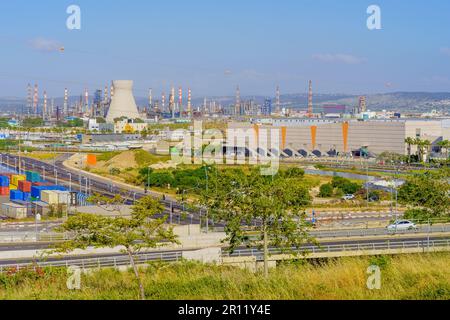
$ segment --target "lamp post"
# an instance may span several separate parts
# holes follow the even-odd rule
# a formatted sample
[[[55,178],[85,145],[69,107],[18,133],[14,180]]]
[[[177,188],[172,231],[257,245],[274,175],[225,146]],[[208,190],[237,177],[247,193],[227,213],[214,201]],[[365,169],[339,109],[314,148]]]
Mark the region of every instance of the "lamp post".
[[[69,190],[72,191],[72,175],[69,171],[68,175],[69,173]]]
[[[36,242],[38,242],[38,228],[37,226],[38,222],[42,221],[41,220],[41,216],[40,214],[36,212],[35,219],[35,230]]]

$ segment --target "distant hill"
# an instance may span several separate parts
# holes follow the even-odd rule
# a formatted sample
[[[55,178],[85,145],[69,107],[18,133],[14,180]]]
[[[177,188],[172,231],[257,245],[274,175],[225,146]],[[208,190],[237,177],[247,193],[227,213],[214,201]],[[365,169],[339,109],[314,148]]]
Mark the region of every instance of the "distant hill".
[[[435,109],[446,111],[450,111],[450,92],[439,92],[435,93],[423,92],[395,92],[391,93],[366,95],[368,109],[375,111],[386,110],[394,110],[402,112],[427,112]],[[315,94],[313,98],[315,107],[319,107],[326,104],[342,104],[351,107],[358,105],[359,96],[355,95],[341,94]],[[308,101],[308,94],[289,94],[280,96],[282,105],[289,108],[306,110]],[[0,112],[20,112],[26,105],[26,100],[22,98],[8,97],[0,97]],[[213,100],[225,106],[233,105],[235,101],[235,97],[229,96],[216,96],[214,97],[206,97],[208,101]],[[267,97],[263,96],[242,96],[241,101],[253,100],[258,104],[263,104]],[[136,101],[139,106],[145,106],[148,102],[147,98],[136,97]],[[193,98],[193,106],[203,105],[203,98]],[[63,103],[63,98],[55,98],[55,105],[60,107]],[[74,96],[69,98],[70,104],[80,100],[80,96]],[[275,98],[271,97],[274,104]],[[90,97],[91,101],[94,98]]]

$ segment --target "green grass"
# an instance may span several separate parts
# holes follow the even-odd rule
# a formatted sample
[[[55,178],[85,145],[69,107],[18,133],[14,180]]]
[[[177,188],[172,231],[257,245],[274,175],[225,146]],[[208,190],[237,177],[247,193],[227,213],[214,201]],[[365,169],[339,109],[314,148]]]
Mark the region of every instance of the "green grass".
[[[113,152],[107,152],[97,155],[97,161],[104,161],[106,162],[117,156],[122,153],[119,151],[115,151]]]
[[[135,161],[137,162],[138,166],[143,167],[148,166],[162,162],[166,162],[170,160],[171,156],[162,156],[154,155],[146,151],[142,150],[136,150],[135,152],[134,150],[135,156]]]
[[[260,273],[254,273],[236,268],[185,262],[172,264],[152,264],[146,269],[142,270],[146,294],[149,299],[157,300],[164,299],[172,300],[195,299],[230,300],[306,300],[341,299],[348,300],[373,299],[406,300],[417,299],[446,300],[450,299],[450,253],[424,254],[374,258],[344,258],[316,264],[301,262],[282,265],[271,271],[269,279],[265,279]],[[120,272],[113,270],[103,270],[82,276],[82,287],[80,291],[69,291],[66,287],[67,275],[64,269],[54,269],[38,273],[22,273],[15,275],[0,275],[0,299],[47,299],[54,300],[69,299],[96,300],[100,299],[113,300],[138,299],[137,287],[132,272]],[[366,283],[368,278],[367,269],[371,264],[378,264],[382,270],[381,278],[382,284],[381,290],[367,290]]]

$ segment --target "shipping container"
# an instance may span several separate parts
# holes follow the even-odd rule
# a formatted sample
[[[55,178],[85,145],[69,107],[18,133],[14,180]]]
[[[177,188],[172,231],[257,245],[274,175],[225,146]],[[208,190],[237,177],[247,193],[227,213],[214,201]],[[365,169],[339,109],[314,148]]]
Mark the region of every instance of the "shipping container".
[[[49,204],[50,205],[57,205],[59,200],[58,194],[54,191],[50,190],[43,190],[41,193],[41,201]]]
[[[71,193],[68,191],[54,191],[58,196],[58,204],[62,204],[67,205],[71,204]]]
[[[23,192],[18,190],[10,190],[10,200],[12,201],[19,200],[23,200]]]
[[[31,171],[27,171],[26,174],[26,180],[30,182],[41,182],[41,178],[39,173]]]
[[[9,187],[10,183],[10,178],[6,176],[0,176],[0,187]]]
[[[11,180],[11,184],[17,186],[18,186],[18,182],[21,181],[26,180],[26,176],[22,175],[12,175]]]
[[[0,187],[0,196],[9,196],[10,192],[10,191],[9,187]]]
[[[32,201],[31,198],[31,193],[27,192],[23,192],[23,196],[22,200],[26,202],[30,202]]]
[[[40,182],[32,183],[32,186],[50,186],[54,185],[53,183],[42,181],[44,182]]]
[[[17,219],[23,219],[27,218],[27,208],[28,207],[13,203],[3,203],[1,209],[2,207],[2,214],[8,217],[8,218]]]
[[[68,189],[66,188],[61,186],[57,186],[53,185],[54,186],[33,186],[31,189],[31,195],[32,197],[37,199],[41,199],[41,192],[46,190],[57,191],[65,191]]]
[[[9,178],[11,182],[11,178],[13,174],[11,173],[0,173],[0,176],[4,176]]]
[[[25,181],[19,181],[18,185],[18,189],[23,192],[26,192],[30,193],[31,191],[32,183],[24,180]]]
[[[11,185],[9,186],[10,190],[18,190],[18,187],[13,185]]]

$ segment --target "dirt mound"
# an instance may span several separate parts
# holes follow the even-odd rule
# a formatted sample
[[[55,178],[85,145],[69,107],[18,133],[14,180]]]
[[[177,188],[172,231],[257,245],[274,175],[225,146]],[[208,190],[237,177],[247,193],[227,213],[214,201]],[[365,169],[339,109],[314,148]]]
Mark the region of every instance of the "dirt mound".
[[[114,157],[110,160],[105,162],[100,162],[96,165],[103,168],[113,169],[112,168],[122,169],[133,168],[139,167],[135,159],[135,153],[132,151],[126,151]]]

